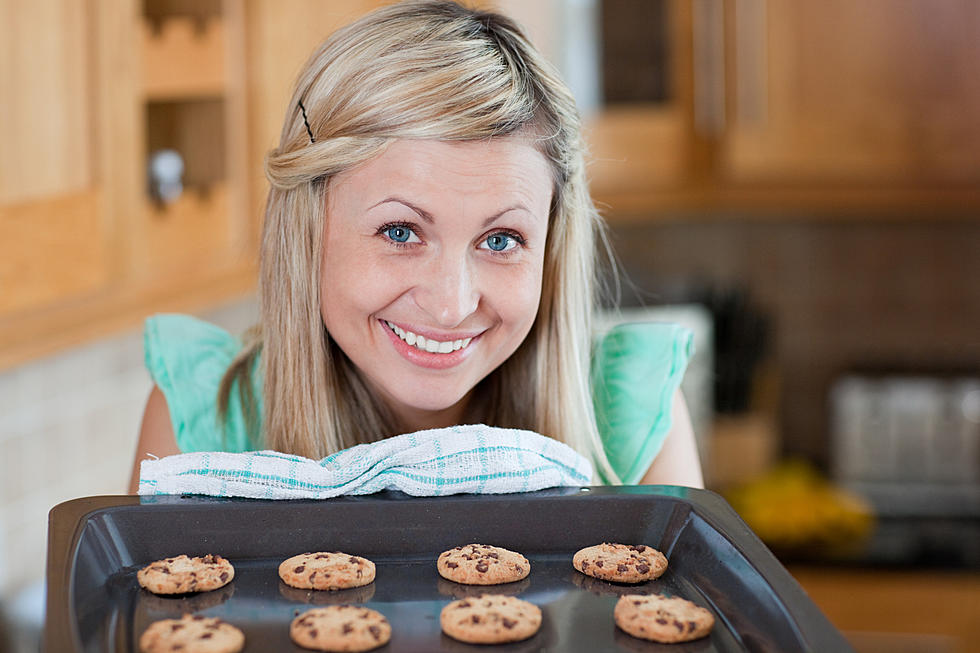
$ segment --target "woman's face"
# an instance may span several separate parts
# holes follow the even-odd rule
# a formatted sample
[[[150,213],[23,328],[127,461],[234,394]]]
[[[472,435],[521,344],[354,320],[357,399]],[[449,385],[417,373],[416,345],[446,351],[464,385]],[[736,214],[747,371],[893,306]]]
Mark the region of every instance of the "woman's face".
[[[509,137],[476,142],[397,140],[376,158],[330,179],[321,264],[321,313],[328,332],[397,416],[406,431],[444,426],[462,421],[467,399],[474,386],[515,352],[532,327],[539,306],[544,255],[552,187],[549,164],[540,152],[519,137]]]

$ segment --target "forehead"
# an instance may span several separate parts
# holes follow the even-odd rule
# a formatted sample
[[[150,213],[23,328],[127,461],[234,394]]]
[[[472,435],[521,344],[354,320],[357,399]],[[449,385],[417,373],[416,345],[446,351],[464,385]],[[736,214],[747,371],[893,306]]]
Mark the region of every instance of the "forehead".
[[[386,194],[396,191],[425,196],[455,196],[472,199],[479,198],[517,200],[536,206],[550,204],[553,183],[551,168],[544,155],[525,138],[516,135],[482,141],[395,140],[379,155],[362,164],[335,176],[331,181],[331,188],[345,187],[349,190],[371,195]]]

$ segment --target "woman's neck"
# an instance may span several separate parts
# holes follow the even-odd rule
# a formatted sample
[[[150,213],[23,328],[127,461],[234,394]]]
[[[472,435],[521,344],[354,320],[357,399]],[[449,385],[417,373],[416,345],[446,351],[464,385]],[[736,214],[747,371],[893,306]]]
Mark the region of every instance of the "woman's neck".
[[[392,410],[401,433],[405,433],[447,427],[465,423],[467,414],[466,408],[469,402],[469,394],[452,406],[438,411],[431,411],[402,406]]]

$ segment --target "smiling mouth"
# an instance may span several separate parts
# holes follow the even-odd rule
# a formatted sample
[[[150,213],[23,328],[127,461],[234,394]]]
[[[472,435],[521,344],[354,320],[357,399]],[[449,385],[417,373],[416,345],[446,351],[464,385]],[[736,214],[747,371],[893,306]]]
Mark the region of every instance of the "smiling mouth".
[[[403,329],[385,320],[384,323],[402,340],[408,344],[422,351],[430,353],[447,354],[467,347],[473,338],[468,338],[451,341],[436,341]]]

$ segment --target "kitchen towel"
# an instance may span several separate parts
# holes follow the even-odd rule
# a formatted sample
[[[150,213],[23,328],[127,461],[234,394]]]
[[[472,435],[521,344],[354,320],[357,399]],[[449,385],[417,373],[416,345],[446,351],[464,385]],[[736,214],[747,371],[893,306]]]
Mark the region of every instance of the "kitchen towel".
[[[588,460],[563,443],[530,431],[475,425],[464,425],[405,434],[343,450],[318,461],[298,456],[269,451],[238,453],[208,452],[188,453],[141,461],[139,495],[182,494],[269,499],[319,499],[345,495],[371,494],[386,489],[397,490],[416,496],[434,496],[464,493],[497,494],[532,491],[551,487],[588,485],[592,479],[592,467]]]

